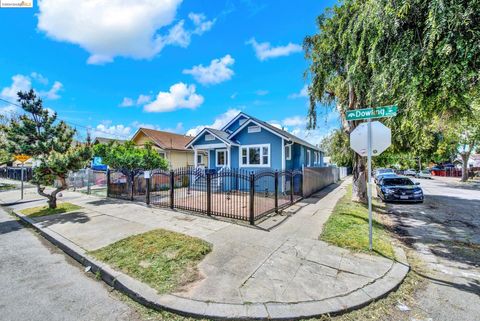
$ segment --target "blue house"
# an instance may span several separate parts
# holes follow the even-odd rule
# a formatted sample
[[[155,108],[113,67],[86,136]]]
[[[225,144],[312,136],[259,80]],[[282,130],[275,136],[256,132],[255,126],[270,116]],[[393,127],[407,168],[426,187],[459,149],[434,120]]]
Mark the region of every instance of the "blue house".
[[[186,146],[194,150],[194,163],[197,168],[200,152],[208,154],[208,169],[219,170],[223,168],[241,169],[254,171],[263,170],[276,170],[280,171],[291,170],[300,170],[304,167],[323,167],[323,153],[319,148],[283,130],[256,118],[244,113],[240,113],[220,130],[209,128],[205,128]]]

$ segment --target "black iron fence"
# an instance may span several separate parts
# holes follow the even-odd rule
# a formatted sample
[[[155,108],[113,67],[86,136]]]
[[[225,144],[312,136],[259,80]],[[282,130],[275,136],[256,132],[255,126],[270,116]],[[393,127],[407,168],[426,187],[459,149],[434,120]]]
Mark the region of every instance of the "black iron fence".
[[[21,180],[22,171],[22,167],[1,167],[0,170],[0,177],[15,180]],[[24,167],[23,170],[23,177],[24,181],[29,181],[32,179],[33,175],[33,171],[31,167]]]
[[[173,208],[246,221],[253,225],[255,221],[273,212],[277,212],[284,207],[292,204],[302,198],[302,191],[303,175],[301,171],[274,171],[268,170],[255,172],[239,169],[208,170],[188,167],[170,171],[155,170],[148,173],[139,170],[135,171],[113,170],[107,172],[107,193],[108,197],[139,201],[156,206]]]

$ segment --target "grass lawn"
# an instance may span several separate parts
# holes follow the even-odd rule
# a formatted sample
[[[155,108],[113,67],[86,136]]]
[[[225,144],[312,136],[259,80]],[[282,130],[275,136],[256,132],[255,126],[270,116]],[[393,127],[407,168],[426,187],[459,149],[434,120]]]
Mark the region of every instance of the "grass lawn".
[[[17,188],[14,186],[16,185],[8,184],[0,184],[0,191],[5,191],[13,189]]]
[[[327,221],[321,234],[320,239],[341,247],[364,252],[369,252],[368,215],[368,206],[351,201],[352,193],[352,186],[349,185],[345,196],[340,199],[337,203],[332,214]],[[390,258],[394,258],[394,253],[391,243],[392,239],[390,238],[384,225],[375,219],[375,213],[373,213],[373,248],[376,253]],[[372,203],[374,209],[382,205]]]
[[[57,208],[53,209],[48,208],[48,205],[29,208],[21,210],[20,213],[21,213],[30,217],[38,217],[56,214],[60,214],[69,212],[81,209],[82,207],[79,206],[71,203],[66,202],[64,203],[59,203],[57,204]]]
[[[211,245],[197,238],[174,232],[160,229],[129,237],[114,243],[101,249],[90,252],[91,255],[117,269],[149,285],[160,293],[165,293],[174,291],[179,289],[198,278],[197,264],[211,251]]]

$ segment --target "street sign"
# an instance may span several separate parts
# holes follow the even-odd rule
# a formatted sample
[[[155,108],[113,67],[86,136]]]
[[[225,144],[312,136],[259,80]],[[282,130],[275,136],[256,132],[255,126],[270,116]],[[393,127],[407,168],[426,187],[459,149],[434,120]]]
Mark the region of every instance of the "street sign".
[[[391,142],[391,130],[380,122],[378,121],[372,121],[371,124],[371,129],[372,139],[371,143],[372,151],[372,156],[376,156],[380,154],[384,151],[390,146]],[[356,152],[362,156],[368,156],[368,122],[366,123],[362,123],[356,127],[354,131],[350,135],[350,147]]]
[[[398,108],[395,104],[390,106],[386,106],[374,108],[370,108],[353,110],[348,110],[346,113],[346,117],[347,121],[359,120],[366,119],[371,119],[396,116]]]
[[[32,157],[24,154],[19,154],[14,156],[16,160],[22,163],[24,163],[30,159]]]

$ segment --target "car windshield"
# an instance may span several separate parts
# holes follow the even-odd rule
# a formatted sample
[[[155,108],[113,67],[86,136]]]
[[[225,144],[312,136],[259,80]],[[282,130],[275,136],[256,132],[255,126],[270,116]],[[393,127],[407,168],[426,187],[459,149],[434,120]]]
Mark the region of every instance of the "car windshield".
[[[414,183],[408,178],[398,177],[400,178],[392,178],[384,179],[383,181],[383,185],[387,186],[391,186],[408,185],[414,185]]]
[[[422,173],[426,174],[430,174],[430,171],[428,170],[423,170]]]
[[[380,169],[376,171],[378,172],[376,173],[381,174],[390,173],[394,173],[393,169]]]

